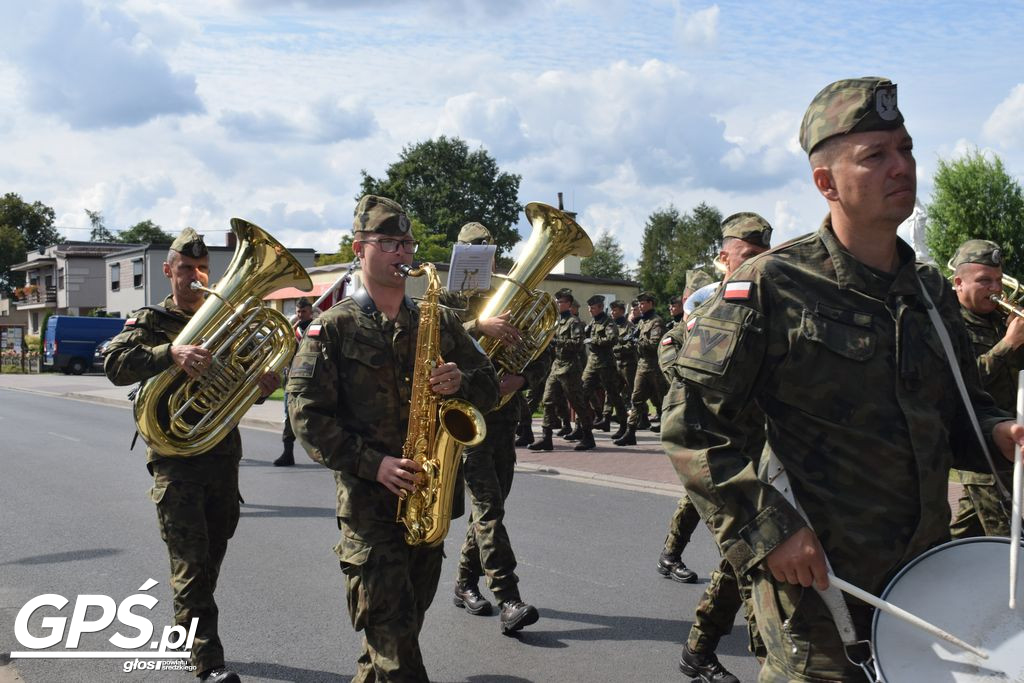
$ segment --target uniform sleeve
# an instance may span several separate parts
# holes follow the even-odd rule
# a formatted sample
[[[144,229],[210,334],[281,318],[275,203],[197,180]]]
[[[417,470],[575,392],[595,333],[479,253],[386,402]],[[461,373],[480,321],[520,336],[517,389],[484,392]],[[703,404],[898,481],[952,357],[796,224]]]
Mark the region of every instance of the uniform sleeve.
[[[656,353],[659,345],[665,333],[664,324],[660,317],[652,317],[650,325],[641,328],[641,333],[638,339],[637,343],[639,351],[644,354]]]
[[[986,352],[978,355],[977,361],[978,369],[982,386],[987,387],[995,380],[1009,373],[1014,373],[1018,370],[1016,360],[1016,351],[1005,339],[1001,340]]]
[[[450,334],[454,343],[454,348],[444,360],[455,362],[463,376],[457,396],[466,400],[485,413],[489,411],[497,405],[499,394],[498,379],[494,368],[489,359],[476,341],[472,339],[462,326],[458,324],[458,319],[445,315],[444,333]]]
[[[806,525],[799,513],[771,486],[758,479],[755,460],[764,436],[764,419],[755,403],[764,372],[781,359],[770,358],[761,289],[757,285],[750,301],[738,303],[724,301],[718,294],[687,335],[673,367],[679,379],[673,382],[664,404],[661,439],[672,463],[683,482],[690,497],[709,526],[724,555],[741,574],[747,572],[793,533]]]
[[[686,323],[680,323],[673,326],[663,337],[659,345],[658,354],[659,366],[670,385],[678,376],[675,369],[675,364],[679,351],[682,347],[686,334]]]
[[[612,349],[618,344],[619,336],[617,325],[610,320],[606,320],[604,324],[600,326],[595,326],[597,333],[591,337],[591,347],[596,349],[608,351]]]
[[[389,454],[378,451],[368,446],[362,436],[346,429],[338,416],[341,398],[338,386],[341,340],[337,326],[318,325],[316,337],[305,335],[290,368],[287,386],[289,419],[294,433],[312,459],[331,469],[341,471],[371,481],[376,481],[377,471],[385,455],[399,457],[400,453]]]
[[[170,350],[171,345],[167,340],[167,336],[156,327],[156,314],[144,310],[137,313],[127,320],[125,327],[108,345],[104,355],[104,372],[112,383],[119,386],[131,384],[147,379],[161,373],[173,365]]]
[[[582,322],[577,319],[572,319],[568,326],[568,335],[559,339],[558,348],[564,353],[572,353],[581,351],[584,347],[585,332],[585,328]]]

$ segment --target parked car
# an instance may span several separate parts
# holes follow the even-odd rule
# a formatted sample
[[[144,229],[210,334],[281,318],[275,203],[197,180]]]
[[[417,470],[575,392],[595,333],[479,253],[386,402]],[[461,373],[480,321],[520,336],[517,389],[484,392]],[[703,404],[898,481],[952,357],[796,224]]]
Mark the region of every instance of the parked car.
[[[81,374],[90,368],[93,364],[97,345],[120,332],[124,328],[125,319],[58,315],[49,318],[45,332],[43,367],[47,369],[59,370],[67,374]]]
[[[103,356],[109,343],[112,341],[113,337],[110,337],[98,344],[93,358],[93,370],[102,371],[104,361]]]

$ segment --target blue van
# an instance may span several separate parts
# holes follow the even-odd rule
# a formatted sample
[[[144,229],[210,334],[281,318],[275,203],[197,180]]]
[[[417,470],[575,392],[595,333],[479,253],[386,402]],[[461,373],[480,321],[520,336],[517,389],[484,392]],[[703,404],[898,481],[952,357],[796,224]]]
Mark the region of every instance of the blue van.
[[[119,333],[124,327],[125,319],[58,315],[48,318],[45,334],[43,366],[48,369],[61,371],[65,373],[81,374],[92,366],[94,355],[97,345]]]

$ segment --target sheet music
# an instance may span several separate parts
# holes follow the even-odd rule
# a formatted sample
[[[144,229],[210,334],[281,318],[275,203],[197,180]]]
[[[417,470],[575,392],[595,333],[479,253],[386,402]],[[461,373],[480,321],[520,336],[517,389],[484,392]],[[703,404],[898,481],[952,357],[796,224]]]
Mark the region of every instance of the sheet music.
[[[491,285],[492,265],[497,245],[480,245],[454,244],[449,270],[447,286],[450,291],[457,291],[488,290]]]

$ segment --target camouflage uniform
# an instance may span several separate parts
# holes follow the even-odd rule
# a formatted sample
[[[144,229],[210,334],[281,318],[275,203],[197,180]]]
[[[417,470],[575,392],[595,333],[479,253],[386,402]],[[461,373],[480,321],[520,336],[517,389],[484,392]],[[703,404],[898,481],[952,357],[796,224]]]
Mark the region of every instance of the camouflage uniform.
[[[156,506],[160,532],[169,554],[175,623],[187,628],[193,618],[198,618],[191,662],[199,673],[224,665],[224,652],[218,633],[218,609],[214,597],[221,564],[239,520],[238,468],[242,455],[240,434],[236,427],[208,452],[192,457],[167,457],[147,448],[147,466],[155,481],[149,495]],[[146,308],[131,313],[122,332],[108,344],[104,360],[104,373],[114,384],[125,385],[149,379],[172,367],[171,343],[193,315],[174,305],[173,296],[168,296],[161,304],[166,313]]]
[[[662,439],[673,463],[731,565],[753,581],[758,626],[769,653],[760,680],[848,680],[863,674],[848,663],[827,609],[814,590],[775,580],[760,561],[806,523],[775,489],[759,480],[748,454],[753,440],[764,438],[767,418],[767,445],[787,469],[796,494],[837,575],[877,596],[900,567],[927,549],[948,539],[947,474],[954,460],[971,470],[984,467],[966,421],[939,341],[923,306],[911,248],[899,242],[900,268],[885,276],[859,263],[841,247],[827,219],[819,231],[745,263],[730,279],[731,295],[720,292],[699,315],[673,368],[684,381],[675,383],[666,399]],[[981,388],[957,302],[944,278],[936,270],[922,266],[919,273],[949,330],[976,410],[987,434],[1004,417]],[[871,610],[860,602],[847,600],[860,637],[869,634]]]
[[[620,422],[625,420],[626,408],[621,395],[621,387],[613,351],[619,340],[618,327],[608,314],[601,311],[586,328],[586,333],[589,340],[589,350],[583,376],[583,390],[585,399],[590,401],[594,414],[601,414],[604,405],[608,405],[614,412],[615,418]],[[604,401],[600,397],[600,389],[604,389]]]
[[[551,343],[554,348],[555,357],[549,374],[546,381],[543,402],[544,407],[543,424],[544,429],[557,429],[559,425],[557,421],[561,408],[567,401],[571,405],[583,429],[591,429],[593,422],[593,416],[589,404],[584,398],[581,377],[580,353],[584,345],[584,326],[578,317],[572,316],[569,310],[561,313],[556,323],[555,334]]]
[[[624,315],[613,319],[619,331],[618,341],[613,348],[613,355],[620,378],[621,395],[624,406],[631,403],[637,367],[637,354],[635,343],[630,339],[636,326]],[[606,396],[605,414],[610,414],[612,409],[609,400]]]
[[[1009,411],[1015,410],[1018,374],[1024,366],[1024,347],[1014,349],[1004,339],[1007,329],[1005,318],[998,310],[982,316],[961,305],[961,312],[976,355],[982,384],[1000,408]],[[993,474],[962,471],[954,471],[964,487],[955,516],[951,523],[952,538],[962,538],[976,536],[1010,536],[1010,523],[1006,503],[996,486]],[[951,262],[953,268],[963,263],[975,263],[995,267],[1003,265],[999,245],[983,240],[969,240],[959,248]],[[1008,476],[1002,477],[1005,485],[1012,479],[1012,468],[1007,464]]]
[[[329,309],[309,326],[292,364],[287,387],[292,427],[309,456],[334,471],[337,491],[337,519],[342,537],[334,549],[345,577],[349,611],[353,628],[365,634],[354,682],[428,681],[418,641],[425,614],[436,592],[444,553],[442,544],[432,547],[406,545],[403,525],[395,521],[398,498],[375,479],[384,456],[401,457],[407,427],[420,309],[407,296],[395,320],[383,315],[363,289]],[[457,364],[464,377],[457,395],[485,411],[492,407],[497,396],[497,380],[492,366],[451,311],[441,311],[441,357]],[[366,196],[356,208],[356,226],[373,226],[375,208],[366,209]],[[462,483],[457,481],[452,517],[463,514]],[[402,210],[396,203],[371,197],[395,213]],[[393,229],[396,222],[408,235],[408,220],[385,223]]]
[[[653,309],[646,312],[637,323],[636,345],[639,358],[631,401],[632,405],[627,423],[634,428],[639,424],[642,415],[646,415],[648,399],[652,402],[659,411],[667,389],[663,374],[658,366],[658,347],[665,333],[663,320]]]

